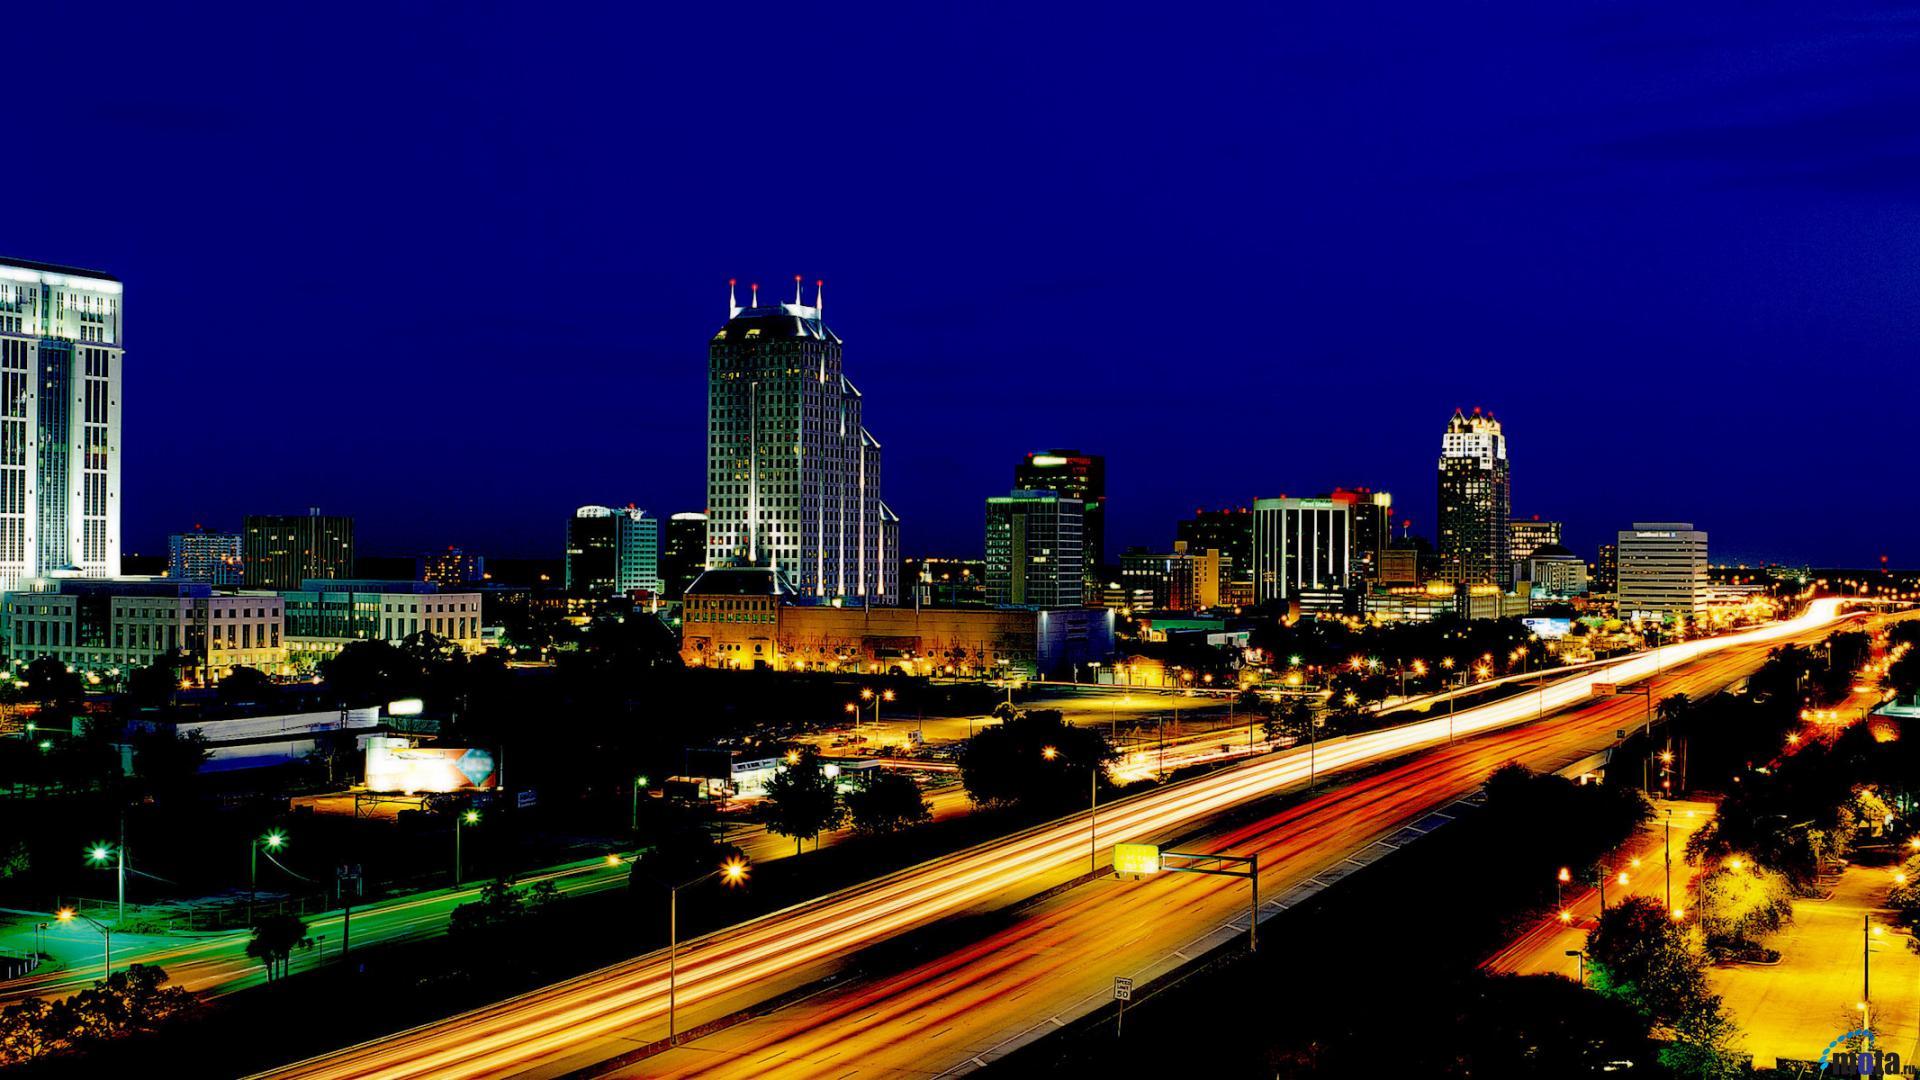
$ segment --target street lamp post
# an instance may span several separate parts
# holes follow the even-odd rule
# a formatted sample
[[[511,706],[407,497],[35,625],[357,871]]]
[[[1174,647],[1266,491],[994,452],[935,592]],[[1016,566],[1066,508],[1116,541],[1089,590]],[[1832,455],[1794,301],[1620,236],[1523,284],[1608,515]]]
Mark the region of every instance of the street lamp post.
[[[644,774],[635,777],[632,787],[632,807],[631,828],[633,832],[638,833],[638,821],[640,792],[648,786],[648,779]]]
[[[1664,827],[1665,900],[1666,905],[1669,911],[1673,910],[1671,899],[1671,809],[1667,808]]]
[[[248,925],[253,925],[255,921],[255,906],[257,899],[257,861],[261,846],[265,845],[269,852],[277,850],[285,843],[285,834],[277,830],[273,830],[262,836],[254,837],[250,842],[250,882],[248,912]]]
[[[115,847],[101,842],[90,849],[87,856],[88,860],[96,866],[104,866],[110,859],[116,863],[117,889],[117,922],[125,922],[125,901],[126,891],[124,826],[120,843]]]
[[[747,863],[737,859],[729,859],[720,867],[670,888],[669,993],[669,1047],[677,1044],[677,894],[680,889],[699,884],[715,876],[722,876],[728,885],[736,884],[747,875]]]
[[[71,908],[64,908],[56,912],[56,917],[63,922],[69,922],[78,916],[103,936],[103,980],[111,976],[111,928],[90,917]]]
[[[454,885],[457,889],[463,880],[462,831],[465,825],[477,824],[480,818],[479,810],[469,809],[455,817]]]

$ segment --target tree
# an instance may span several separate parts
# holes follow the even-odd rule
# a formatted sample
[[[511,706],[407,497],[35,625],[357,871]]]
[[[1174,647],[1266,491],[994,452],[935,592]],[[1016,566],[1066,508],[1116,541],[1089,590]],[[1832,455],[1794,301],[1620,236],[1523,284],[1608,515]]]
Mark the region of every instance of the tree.
[[[455,936],[463,936],[507,926],[518,920],[522,913],[522,898],[514,889],[514,880],[509,876],[502,876],[483,886],[476,901],[458,905],[451,914],[449,920],[449,934]]]
[[[1714,999],[1707,991],[1702,962],[1690,946],[1683,928],[1662,905],[1648,898],[1635,896],[1604,911],[1588,939],[1587,948],[1595,988],[1601,995],[1630,1002],[1654,1024],[1670,1027]]]
[[[1764,937],[1791,921],[1790,885],[1782,875],[1746,860],[1729,860],[1705,872],[1695,882],[1694,911],[1702,928],[1706,947],[1717,956],[1746,956],[1758,950]]]
[[[816,751],[809,748],[791,763],[781,767],[767,783],[765,800],[756,807],[756,813],[770,832],[796,839],[796,855],[800,852],[805,841],[837,827],[846,820],[847,809],[840,801],[834,780],[827,776]]]
[[[847,793],[845,800],[855,830],[864,834],[881,834],[905,829],[931,820],[931,806],[922,796],[919,788],[911,776],[893,769],[874,769],[864,781]]]
[[[1673,722],[1685,718],[1689,713],[1692,703],[1688,695],[1684,693],[1677,693],[1660,699],[1655,711],[1662,721]]]
[[[132,764],[134,774],[148,793],[163,802],[185,797],[194,790],[200,769],[211,756],[206,737],[200,730],[193,730],[181,735],[174,727],[166,726],[137,731],[132,738]]]
[[[181,650],[176,650],[156,657],[151,665],[130,670],[127,677],[126,691],[130,700],[138,706],[159,707],[170,703],[179,687],[184,671],[191,667],[191,662]]]
[[[29,663],[23,671],[21,679],[27,698],[54,707],[77,708],[84,699],[85,687],[79,674],[70,670],[66,664],[50,658],[40,658]]]
[[[44,999],[29,998],[0,1010],[0,1066],[16,1065],[37,1059],[59,1048],[61,1042],[53,1027],[55,1012],[54,1004]]]
[[[0,1010],[0,1066],[15,1065],[76,1046],[150,1030],[192,1008],[194,998],[184,989],[164,986],[169,976],[161,967],[136,963],[59,1002],[31,998]]]
[[[269,979],[286,976],[291,953],[296,949],[312,949],[314,942],[308,934],[306,924],[296,916],[289,914],[272,914],[259,919],[255,924],[245,951],[247,956],[260,960],[266,968]]]
[[[169,976],[158,966],[133,964],[127,970],[113,973],[63,1002],[53,1020],[59,1035],[73,1044],[111,1039],[146,1030],[188,1009],[192,1003],[191,995],[183,989],[163,987]]]
[[[411,695],[417,688],[423,674],[416,659],[384,640],[349,641],[340,651],[320,663],[322,672],[332,690],[344,704],[363,705],[382,703]]]
[[[1088,796],[1087,779],[1090,773],[1104,773],[1105,767],[1119,755],[1097,728],[1069,726],[1058,711],[1044,710],[1021,714],[999,726],[981,730],[968,740],[960,755],[961,778],[971,801],[978,805],[1021,805],[1042,809],[1056,809],[1084,802]]]
[[[1269,742],[1278,742],[1288,738],[1299,740],[1308,739],[1314,723],[1313,709],[1305,700],[1296,699],[1289,705],[1275,708],[1262,722]]]
[[[1893,689],[1899,700],[1911,700],[1920,694],[1920,648],[1910,647],[1905,653],[1891,663],[1884,677],[1885,684]]]
[[[278,689],[272,678],[258,669],[244,666],[236,666],[220,679],[217,689],[218,696],[222,702],[230,704],[243,703],[272,703],[277,699]]]

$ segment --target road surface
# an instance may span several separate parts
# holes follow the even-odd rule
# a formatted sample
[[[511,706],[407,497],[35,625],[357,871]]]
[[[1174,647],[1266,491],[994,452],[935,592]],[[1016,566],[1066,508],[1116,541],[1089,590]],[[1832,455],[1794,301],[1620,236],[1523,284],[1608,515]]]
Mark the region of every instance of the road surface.
[[[1471,789],[1504,760],[1578,760],[1643,708],[1633,698],[1591,700],[1594,681],[1630,682],[1658,674],[1659,693],[1703,693],[1751,670],[1774,644],[1818,637],[1838,619],[1838,601],[1818,601],[1802,617],[1738,635],[1675,644],[1526,694],[1420,723],[1300,747],[1127,800],[1100,811],[1096,840],[1084,814],[1041,826],[689,942],[680,951],[676,992],[682,1029],[818,981],[862,948],[953,915],[1003,906],[1073,879],[1116,841],[1156,841],[1190,834],[1220,812],[1300,785],[1308,776],[1385,761],[1425,748],[1433,752],[1240,830],[1210,838],[1214,850],[1266,854],[1261,883],[1268,896],[1281,893]],[[1102,881],[1055,898],[990,940],[880,984],[822,995],[644,1063],[633,1075],[723,1067],[746,1073],[777,1067],[784,1075],[805,1075],[813,1054],[822,1073],[923,1074],[986,1059],[1034,1024],[1097,1000],[1110,979],[1154,964],[1163,953],[1232,918],[1245,902],[1245,886],[1235,880],[1165,876],[1145,883]],[[666,956],[652,954],[495,1005],[289,1067],[274,1075],[322,1078],[469,1077],[558,1073],[616,1056],[664,1037],[668,987]],[[1577,706],[1573,719],[1549,725],[1528,722]],[[721,1051],[744,1040],[761,1042],[738,1056]]]

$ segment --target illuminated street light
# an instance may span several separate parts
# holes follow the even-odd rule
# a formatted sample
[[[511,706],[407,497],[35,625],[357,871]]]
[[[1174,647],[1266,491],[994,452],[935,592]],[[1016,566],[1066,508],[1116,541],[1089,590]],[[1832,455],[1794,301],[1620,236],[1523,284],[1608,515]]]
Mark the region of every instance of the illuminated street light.
[[[54,914],[60,922],[71,922],[76,916],[94,928],[103,938],[103,979],[111,977],[111,928],[88,916],[77,913],[73,908],[61,908]]]
[[[95,844],[87,853],[87,860],[97,867],[103,868],[111,864],[116,868],[117,886],[117,922],[125,923],[126,875],[126,863],[124,841],[124,822],[121,831],[122,840],[118,846],[103,842]]]
[[[668,989],[669,1045],[677,1044],[676,1009],[677,969],[677,895],[680,889],[696,885],[719,875],[727,886],[733,886],[744,880],[748,874],[748,863],[736,857],[727,859],[720,867],[670,888],[669,982]]]
[[[257,898],[257,862],[259,853],[263,845],[270,853],[280,849],[286,842],[286,836],[281,830],[274,829],[261,836],[253,838],[250,842],[250,867],[248,921],[249,927],[254,924],[254,911]]]
[[[1056,747],[1050,745],[1043,748],[1041,752],[1042,756],[1045,760],[1052,761],[1057,758],[1058,752]]]

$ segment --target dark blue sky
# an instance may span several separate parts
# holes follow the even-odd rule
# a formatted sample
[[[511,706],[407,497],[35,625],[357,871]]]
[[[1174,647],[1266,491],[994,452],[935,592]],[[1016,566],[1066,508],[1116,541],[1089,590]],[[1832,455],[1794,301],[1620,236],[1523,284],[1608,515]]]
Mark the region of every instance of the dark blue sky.
[[[705,342],[722,320],[726,277],[789,289],[794,272],[828,279],[829,313],[886,454],[885,487],[909,553],[979,551],[982,507],[1026,449],[1073,444],[1108,454],[1114,542],[1163,544],[1190,508],[1362,483],[1387,488],[1427,532],[1440,430],[1455,404],[1495,408],[1511,440],[1516,512],[1563,518],[1582,553],[1631,519],[1692,519],[1713,534],[1714,555],[1920,565],[1920,489],[1913,467],[1920,207],[1920,15],[1849,5],[1436,5],[712,5],[400,5],[201,7],[9,11],[11,62],[12,149],[0,253],[113,270],[128,282],[125,513],[129,550],[153,550],[173,528],[313,505],[355,514],[370,554],[456,542],[497,555],[554,554],[575,504],[631,501],[662,514],[702,506]]]

